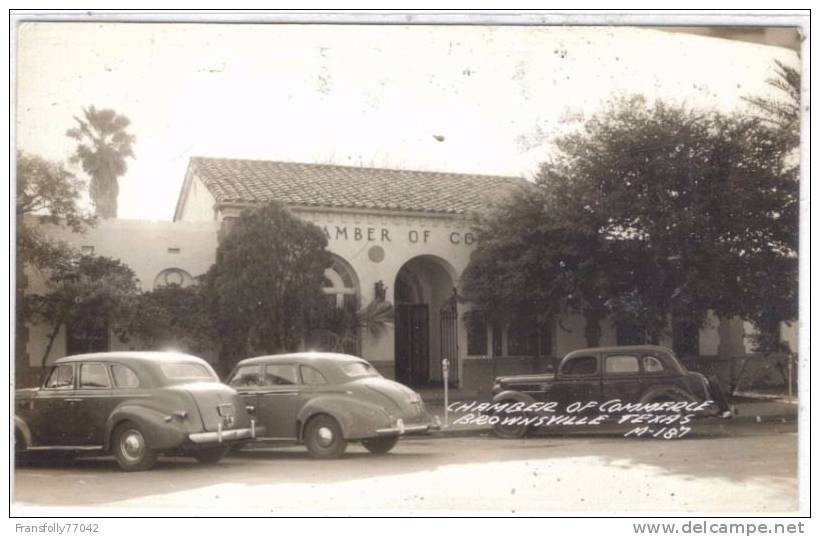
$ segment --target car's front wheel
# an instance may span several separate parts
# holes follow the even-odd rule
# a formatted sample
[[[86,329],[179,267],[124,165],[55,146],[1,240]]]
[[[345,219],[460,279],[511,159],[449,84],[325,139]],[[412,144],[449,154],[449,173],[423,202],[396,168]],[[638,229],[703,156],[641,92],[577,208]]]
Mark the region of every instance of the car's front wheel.
[[[346,448],[347,442],[342,433],[341,429],[335,419],[331,416],[322,414],[314,417],[308,422],[305,428],[304,440],[308,450],[313,457],[318,458],[338,458],[343,454]]]
[[[193,457],[199,462],[209,464],[214,464],[220,461],[228,452],[231,448],[231,446],[218,446],[214,447],[197,450],[192,453]]]
[[[399,436],[385,436],[383,437],[376,437],[362,440],[363,446],[370,452],[374,454],[383,454],[387,453],[395,447],[399,439]]]
[[[516,439],[526,437],[530,427],[523,422],[528,416],[522,413],[510,413],[502,412],[495,415],[499,420],[493,426],[493,432],[497,437],[507,439]],[[507,404],[514,403],[514,401],[502,401]]]
[[[150,448],[141,429],[135,424],[131,422],[125,422],[117,427],[114,432],[112,444],[113,452],[118,464],[122,470],[129,471],[138,471],[147,470],[153,467],[158,457],[157,451]]]

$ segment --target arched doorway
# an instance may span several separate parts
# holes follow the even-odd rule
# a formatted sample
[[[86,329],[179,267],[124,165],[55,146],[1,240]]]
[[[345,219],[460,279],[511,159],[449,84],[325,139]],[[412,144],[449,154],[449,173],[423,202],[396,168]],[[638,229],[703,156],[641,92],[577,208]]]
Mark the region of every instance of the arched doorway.
[[[451,359],[451,372],[456,371],[453,353],[447,351],[450,345],[455,343],[456,325],[449,313],[454,303],[455,271],[447,261],[436,256],[424,255],[413,258],[405,263],[397,274],[394,286],[395,320],[395,377],[397,381],[414,386],[439,384],[443,381],[441,361],[445,356]],[[451,373],[451,381],[456,380]]]

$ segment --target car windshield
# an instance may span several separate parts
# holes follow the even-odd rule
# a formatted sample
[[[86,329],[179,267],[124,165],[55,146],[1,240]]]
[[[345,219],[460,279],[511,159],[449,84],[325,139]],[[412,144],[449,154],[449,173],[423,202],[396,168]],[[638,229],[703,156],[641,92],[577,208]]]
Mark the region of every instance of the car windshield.
[[[205,366],[201,364],[190,362],[167,362],[160,365],[163,374],[170,380],[207,380],[216,381],[218,380],[210,370]]]
[[[342,369],[345,375],[351,378],[374,376],[380,376],[377,370],[371,365],[365,362],[352,362],[348,363],[342,364]]]

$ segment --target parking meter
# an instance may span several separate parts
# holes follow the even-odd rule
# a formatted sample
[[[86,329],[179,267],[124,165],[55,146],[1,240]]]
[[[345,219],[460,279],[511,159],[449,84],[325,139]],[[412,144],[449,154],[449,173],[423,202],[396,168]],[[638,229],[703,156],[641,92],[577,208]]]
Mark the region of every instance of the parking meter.
[[[444,387],[444,425],[445,429],[448,425],[449,403],[448,391],[449,385],[449,366],[450,364],[449,359],[446,358],[442,360],[442,371]]]

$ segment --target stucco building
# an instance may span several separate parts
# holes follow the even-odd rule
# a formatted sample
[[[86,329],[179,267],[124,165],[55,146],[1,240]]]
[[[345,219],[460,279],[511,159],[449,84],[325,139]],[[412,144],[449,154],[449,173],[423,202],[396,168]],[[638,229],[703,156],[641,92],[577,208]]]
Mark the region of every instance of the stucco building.
[[[121,259],[135,271],[144,290],[172,283],[187,285],[214,262],[217,244],[243,209],[275,200],[284,204],[296,215],[317,225],[324,231],[334,263],[326,272],[324,292],[340,308],[348,300],[364,306],[380,295],[394,305],[395,321],[378,335],[364,329],[351,341],[318,338],[305,342],[307,347],[323,346],[357,353],[369,360],[385,375],[413,385],[438,384],[442,379],[442,359],[449,358],[452,383],[463,387],[487,388],[494,375],[541,371],[551,358],[585,346],[583,316],[570,314],[559,320],[512,319],[502,325],[490,326],[480,321],[464,322],[470,306],[455,299],[475,239],[471,231],[472,215],[524,184],[520,178],[261,161],[203,158],[191,158],[172,222],[105,220],[84,234],[73,234],[61,228],[50,231],[84,252]],[[688,353],[703,356],[735,356],[747,352],[749,328],[740,321],[712,319],[696,333],[676,334],[673,330],[660,344],[685,348]],[[39,367],[46,346],[47,327],[30,325],[24,332],[28,364]],[[77,337],[69,328],[58,334],[47,361],[73,352]],[[633,343],[627,330],[605,321],[601,344]],[[100,348],[138,348],[139,342],[123,343],[106,334],[98,335]],[[33,274],[28,280],[28,293],[40,290],[43,283]]]

